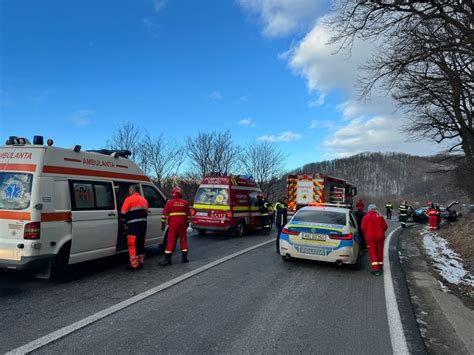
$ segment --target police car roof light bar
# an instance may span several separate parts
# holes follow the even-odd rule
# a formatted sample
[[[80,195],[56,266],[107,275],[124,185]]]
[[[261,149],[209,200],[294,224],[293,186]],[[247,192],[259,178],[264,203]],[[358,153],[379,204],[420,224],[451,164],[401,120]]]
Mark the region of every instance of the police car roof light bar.
[[[349,208],[351,207],[350,204],[346,203],[316,203],[311,206],[331,207]]]

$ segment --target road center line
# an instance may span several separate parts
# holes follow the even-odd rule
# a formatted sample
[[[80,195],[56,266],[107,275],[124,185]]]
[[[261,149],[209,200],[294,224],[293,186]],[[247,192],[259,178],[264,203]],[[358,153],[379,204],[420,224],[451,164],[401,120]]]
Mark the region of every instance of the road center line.
[[[387,314],[390,335],[393,354],[409,354],[408,347],[402,324],[399,310],[395,294],[391,272],[389,252],[389,247],[392,236],[401,227],[399,226],[390,233],[384,245],[384,265],[387,265],[384,269],[384,285]]]
[[[143,300],[157,293],[173,286],[185,280],[248,252],[270,243],[274,242],[274,239],[270,239],[227,256],[212,262],[175,278],[137,295],[132,298],[128,299],[85,318],[35,340],[29,343],[7,352],[6,355],[19,354],[25,354],[38,349],[70,334],[104,318]]]

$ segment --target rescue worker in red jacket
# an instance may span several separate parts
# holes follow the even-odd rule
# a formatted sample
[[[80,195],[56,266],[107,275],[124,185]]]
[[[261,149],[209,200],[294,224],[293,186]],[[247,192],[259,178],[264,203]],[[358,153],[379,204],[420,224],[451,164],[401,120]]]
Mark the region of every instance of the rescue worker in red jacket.
[[[182,255],[182,262],[186,263],[189,261],[187,257],[188,255],[187,230],[191,216],[190,214],[188,202],[182,199],[182,192],[180,188],[176,187],[172,189],[172,199],[167,202],[163,211],[162,220],[162,231],[166,226],[166,222],[168,225],[168,239],[165,251],[165,259],[158,264],[162,266],[167,266],[172,264],[171,260],[174,249],[176,245],[178,236],[179,236]]]
[[[362,213],[364,209],[365,206],[362,199],[359,199],[356,205],[357,211],[360,213]]]
[[[372,274],[378,276],[382,275],[383,265],[383,252],[385,233],[388,227],[384,218],[376,211],[376,207],[373,203],[368,206],[368,212],[363,219],[361,228],[365,237],[369,254],[372,264]]]
[[[439,216],[439,210],[438,210],[433,206],[435,205],[431,205],[431,206],[428,210],[428,220],[430,228],[430,230],[434,230],[438,229],[439,223],[438,224]]]
[[[129,189],[129,196],[124,201],[121,210],[122,219],[126,220],[128,231],[127,241],[130,261],[130,265],[129,268],[133,271],[141,269],[144,264],[145,252],[145,239],[147,227],[148,203],[144,197],[140,195],[140,189],[139,185],[132,185]]]

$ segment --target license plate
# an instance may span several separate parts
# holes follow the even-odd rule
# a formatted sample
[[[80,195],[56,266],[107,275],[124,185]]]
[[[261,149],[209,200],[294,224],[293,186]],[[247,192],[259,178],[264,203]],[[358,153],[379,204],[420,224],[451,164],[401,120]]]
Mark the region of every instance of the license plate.
[[[197,212],[196,215],[199,216],[206,216],[209,214],[206,212]]]
[[[312,240],[321,241],[325,241],[326,239],[326,235],[322,234],[316,234],[306,233],[302,233],[302,239]]]

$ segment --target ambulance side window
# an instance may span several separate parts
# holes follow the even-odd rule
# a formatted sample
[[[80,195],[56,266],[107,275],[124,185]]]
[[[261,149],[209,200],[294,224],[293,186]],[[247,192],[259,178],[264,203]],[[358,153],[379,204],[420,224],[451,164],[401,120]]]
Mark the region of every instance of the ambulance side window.
[[[143,193],[143,194],[149,205],[149,208],[164,208],[166,202],[162,195],[153,187],[148,185],[142,185]]]
[[[70,180],[69,182],[71,198],[71,204],[72,210],[109,210],[114,209],[113,189],[111,183],[90,181]]]

